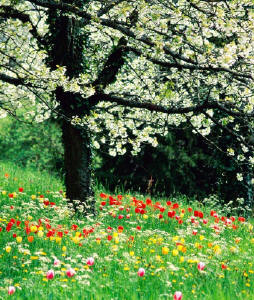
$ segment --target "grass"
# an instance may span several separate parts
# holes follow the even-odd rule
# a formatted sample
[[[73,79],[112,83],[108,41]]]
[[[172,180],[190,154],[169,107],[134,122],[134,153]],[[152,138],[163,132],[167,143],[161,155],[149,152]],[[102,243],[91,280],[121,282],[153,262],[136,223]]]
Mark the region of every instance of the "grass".
[[[181,291],[184,299],[230,300],[235,299],[254,299],[254,242],[253,219],[246,220],[237,216],[223,216],[221,208],[215,209],[197,202],[188,203],[186,196],[168,199],[153,199],[140,195],[110,195],[97,187],[96,193],[98,216],[94,219],[74,216],[71,210],[67,207],[61,182],[49,175],[26,169],[19,169],[11,164],[1,162],[0,170],[0,299],[112,299],[172,299],[175,291]],[[54,270],[54,279],[47,279],[46,275],[49,270]],[[74,277],[68,277],[66,272],[71,268],[75,270]],[[8,289],[11,285],[15,287],[15,293],[8,296]],[[203,271],[197,270],[200,262],[206,264]],[[144,276],[137,275],[141,267],[145,270]],[[95,264],[89,265],[87,259],[92,257]]]

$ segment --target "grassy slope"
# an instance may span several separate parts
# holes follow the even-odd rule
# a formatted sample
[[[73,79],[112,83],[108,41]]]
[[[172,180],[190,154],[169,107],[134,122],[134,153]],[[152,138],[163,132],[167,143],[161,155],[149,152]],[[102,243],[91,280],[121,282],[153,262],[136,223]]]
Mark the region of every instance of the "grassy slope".
[[[198,203],[188,204],[186,198],[169,199],[173,202],[167,205],[165,199],[160,199],[160,204],[155,204],[158,199],[152,199],[152,205],[145,205],[147,197],[127,195],[116,205],[110,205],[109,194],[104,200],[101,190],[96,189],[96,196],[98,200],[98,216],[94,219],[73,217],[60,192],[63,184],[49,175],[26,169],[18,169],[9,163],[0,163],[0,226],[2,230],[0,234],[0,299],[7,299],[8,286],[16,285],[16,293],[10,297],[17,299],[172,299],[175,291],[182,291],[184,299],[211,299],[215,300],[254,299],[254,247],[253,220],[246,222],[235,221],[226,226],[222,218],[210,217],[210,207],[203,207]],[[194,210],[202,211],[208,223],[204,225],[203,218],[198,217],[192,222]],[[47,280],[45,274],[50,268],[56,272],[53,280]],[[75,277],[67,278],[66,272],[70,267],[76,270]],[[206,263],[205,270],[201,272],[196,268],[199,261]],[[88,257],[94,257],[95,263],[92,267],[86,263]],[[142,267],[146,272],[144,277],[139,277],[136,272]],[[179,219],[167,217],[168,212],[175,212]],[[58,267],[53,264],[55,256],[62,262]],[[144,211],[137,212],[137,206],[143,206]],[[22,193],[18,192],[19,187],[25,188]],[[17,242],[17,237],[22,237],[22,242]],[[99,210],[100,202],[105,205]],[[17,220],[22,221],[18,227]],[[218,217],[222,214],[217,210]],[[11,228],[8,232],[8,223]],[[179,225],[179,220],[184,222]],[[117,200],[117,196],[112,197]],[[222,269],[222,265],[227,267]]]

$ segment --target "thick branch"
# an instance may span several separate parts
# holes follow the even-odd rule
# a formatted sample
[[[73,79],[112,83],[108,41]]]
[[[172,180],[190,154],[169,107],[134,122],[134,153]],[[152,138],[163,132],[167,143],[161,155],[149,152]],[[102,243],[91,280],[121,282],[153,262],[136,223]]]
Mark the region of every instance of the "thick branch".
[[[126,39],[123,37],[119,40],[118,44],[109,56],[102,69],[98,74],[98,78],[94,81],[93,86],[95,86],[95,88],[103,89],[108,85],[114,82],[116,79],[117,74],[121,67],[123,66],[124,62],[123,56],[127,43]]]

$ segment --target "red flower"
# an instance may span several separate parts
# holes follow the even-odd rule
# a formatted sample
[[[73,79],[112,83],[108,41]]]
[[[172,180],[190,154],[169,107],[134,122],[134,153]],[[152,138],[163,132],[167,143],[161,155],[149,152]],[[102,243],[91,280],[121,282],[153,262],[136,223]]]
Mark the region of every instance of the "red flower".
[[[12,193],[10,193],[8,194],[9,198],[14,198],[14,194]]]
[[[188,208],[188,212],[192,212],[193,209],[190,207]]]
[[[146,200],[146,204],[149,205],[153,204],[152,203],[151,199],[147,198]]]
[[[13,235],[13,238],[16,238],[17,236],[17,234],[15,232]]]
[[[173,218],[175,216],[176,212],[174,211],[168,211],[168,217]]]
[[[173,209],[178,209],[179,208],[179,204],[178,203],[174,203],[176,204],[173,204]]]
[[[118,232],[122,232],[124,228],[123,226],[118,226]]]
[[[0,231],[1,233],[2,229],[0,226]]]
[[[238,220],[240,222],[245,222],[245,218],[243,217],[239,217]]]
[[[141,227],[139,226],[136,227],[137,230],[141,230]]]
[[[119,214],[118,219],[123,219],[124,217],[124,215],[120,215]]]
[[[201,218],[203,218],[204,215],[203,214],[200,210],[198,213],[198,217]]]
[[[163,217],[163,215],[161,214],[159,214],[159,219],[162,219]]]
[[[214,216],[216,213],[216,211],[212,210],[210,213],[211,216]]]
[[[22,221],[17,220],[16,225],[18,228],[20,226],[21,222]]]
[[[104,199],[107,198],[107,195],[103,193],[100,193],[100,197]]]
[[[121,201],[123,196],[121,195],[117,195],[117,199],[120,201]]]
[[[61,231],[57,232],[57,236],[61,238],[63,237],[63,232],[59,232]]]
[[[194,212],[194,216],[197,217],[199,216],[199,213],[196,209]]]
[[[108,241],[111,241],[112,240],[112,236],[110,235],[107,236]]]
[[[23,192],[25,190],[21,187],[20,186],[18,190],[20,191],[18,192]]]
[[[45,202],[44,200],[44,205],[47,206],[51,203],[47,200]]]
[[[172,204],[172,202],[170,201],[168,201],[166,202],[168,206],[171,206]]]
[[[183,220],[180,219],[178,222],[179,224],[183,224]]]
[[[106,201],[102,201],[101,204],[103,206],[107,205],[106,204]]]
[[[108,228],[107,226],[107,231],[110,231],[108,232],[112,231],[113,228],[109,226]]]
[[[226,265],[222,263],[221,266],[222,269],[227,269],[227,265]]]
[[[77,230],[78,226],[79,225],[73,224],[71,228],[73,230]]]
[[[140,213],[140,208],[136,207],[135,209],[135,213]]]

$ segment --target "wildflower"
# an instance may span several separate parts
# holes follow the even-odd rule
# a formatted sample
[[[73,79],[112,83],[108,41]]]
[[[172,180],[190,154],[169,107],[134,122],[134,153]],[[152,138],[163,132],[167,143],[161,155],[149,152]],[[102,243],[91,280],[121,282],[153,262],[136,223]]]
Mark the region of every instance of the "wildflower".
[[[66,271],[66,275],[69,277],[73,277],[76,273],[74,269],[70,268]]]
[[[60,259],[59,261],[56,257],[54,260],[54,266],[58,266],[60,263]]]
[[[137,271],[138,276],[143,277],[145,274],[145,269],[143,268],[139,268],[138,273]]]
[[[205,268],[205,263],[201,262],[199,262],[197,267],[198,267],[199,272],[200,271],[203,271]]]
[[[29,236],[27,237],[28,241],[28,242],[32,243],[34,239],[34,237],[33,236]]]
[[[16,290],[14,286],[9,286],[8,291],[9,296],[10,295],[14,294],[15,290]]]
[[[182,293],[180,291],[176,291],[174,295],[174,298],[172,299],[177,300],[181,300],[182,298]]]
[[[25,190],[21,187],[20,186],[18,190],[20,191],[18,192],[23,192]]]
[[[88,264],[86,265],[92,266],[94,263],[94,258],[93,257],[89,257],[86,262]]]
[[[10,246],[6,246],[5,250],[6,250],[7,253],[10,253],[12,248]]]
[[[169,253],[169,248],[167,247],[162,247],[162,254],[166,254],[165,255]]]
[[[22,237],[18,236],[17,238],[16,236],[16,241],[19,243],[23,242],[22,241]]]
[[[46,278],[50,280],[53,279],[55,274],[54,275],[54,270],[49,270],[46,274]]]

